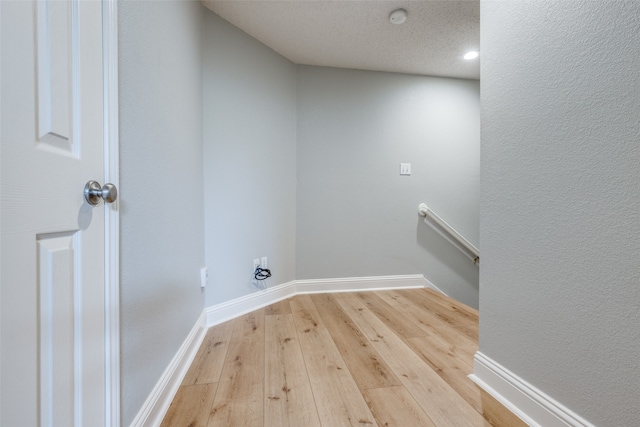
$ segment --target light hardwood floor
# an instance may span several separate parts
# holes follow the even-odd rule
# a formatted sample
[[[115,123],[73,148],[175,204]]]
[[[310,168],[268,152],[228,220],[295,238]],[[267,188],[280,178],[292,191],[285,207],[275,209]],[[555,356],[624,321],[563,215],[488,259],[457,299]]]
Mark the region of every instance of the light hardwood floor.
[[[311,426],[335,427],[348,426],[432,426],[443,427],[488,426],[524,427],[524,423],[469,380],[478,340],[478,312],[428,288],[390,291],[302,295],[291,298],[210,328],[161,426],[195,427],[240,426],[306,427]]]

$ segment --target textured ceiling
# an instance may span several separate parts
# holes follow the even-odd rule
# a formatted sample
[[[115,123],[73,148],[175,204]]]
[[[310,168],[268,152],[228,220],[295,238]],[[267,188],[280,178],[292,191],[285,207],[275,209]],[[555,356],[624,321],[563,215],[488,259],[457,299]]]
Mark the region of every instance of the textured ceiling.
[[[466,61],[462,57],[467,51],[480,49],[479,0],[453,1],[331,0],[283,0],[274,1],[262,0],[202,0],[207,7],[223,18],[295,63],[300,64],[383,71],[474,79],[479,79],[479,60]],[[409,13],[406,22],[400,26],[389,23],[389,13],[398,8],[404,8]]]

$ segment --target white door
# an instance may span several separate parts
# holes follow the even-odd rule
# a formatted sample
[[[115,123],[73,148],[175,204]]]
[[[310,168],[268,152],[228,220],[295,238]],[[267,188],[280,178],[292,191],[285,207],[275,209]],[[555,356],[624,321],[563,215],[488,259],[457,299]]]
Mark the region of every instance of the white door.
[[[105,203],[92,207],[83,200],[83,187],[89,179],[104,183],[102,13],[102,2],[77,0],[0,0],[1,73],[0,230],[1,235],[0,270],[1,327],[0,354],[0,425],[8,427],[48,426],[103,426],[107,415],[105,321]]]

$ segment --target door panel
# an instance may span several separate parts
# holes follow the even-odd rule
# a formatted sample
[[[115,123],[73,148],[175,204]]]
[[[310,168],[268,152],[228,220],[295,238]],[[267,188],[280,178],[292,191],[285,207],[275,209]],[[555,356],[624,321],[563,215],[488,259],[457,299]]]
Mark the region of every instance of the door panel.
[[[58,147],[67,152],[72,152],[70,132],[70,89],[72,61],[77,56],[71,57],[72,27],[77,29],[77,14],[71,14],[71,4],[67,2],[39,1],[36,6],[36,25],[37,37],[36,41],[37,65],[38,138],[40,142],[53,147]]]
[[[0,426],[102,426],[105,421],[105,337],[104,204],[92,208],[83,199],[84,184],[91,179],[104,183],[102,25],[102,6],[100,1],[69,0],[43,0],[39,1],[0,1],[1,63],[0,240]]]
[[[74,362],[76,362],[76,327],[81,326],[74,321],[74,309],[78,305],[76,299],[80,291],[75,285],[74,271],[77,264],[74,254],[75,232],[50,235],[41,235],[37,237],[38,253],[38,280],[39,302],[40,409],[41,426],[72,426],[74,418],[74,395],[75,383]]]

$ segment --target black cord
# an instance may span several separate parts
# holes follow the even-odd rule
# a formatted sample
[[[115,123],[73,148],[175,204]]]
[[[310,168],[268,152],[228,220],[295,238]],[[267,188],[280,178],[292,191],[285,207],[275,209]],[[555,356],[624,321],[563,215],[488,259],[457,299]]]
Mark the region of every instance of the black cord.
[[[254,278],[257,280],[265,280],[270,277],[271,277],[271,273],[269,269],[263,269],[259,267],[256,267],[256,269],[254,273]]]

